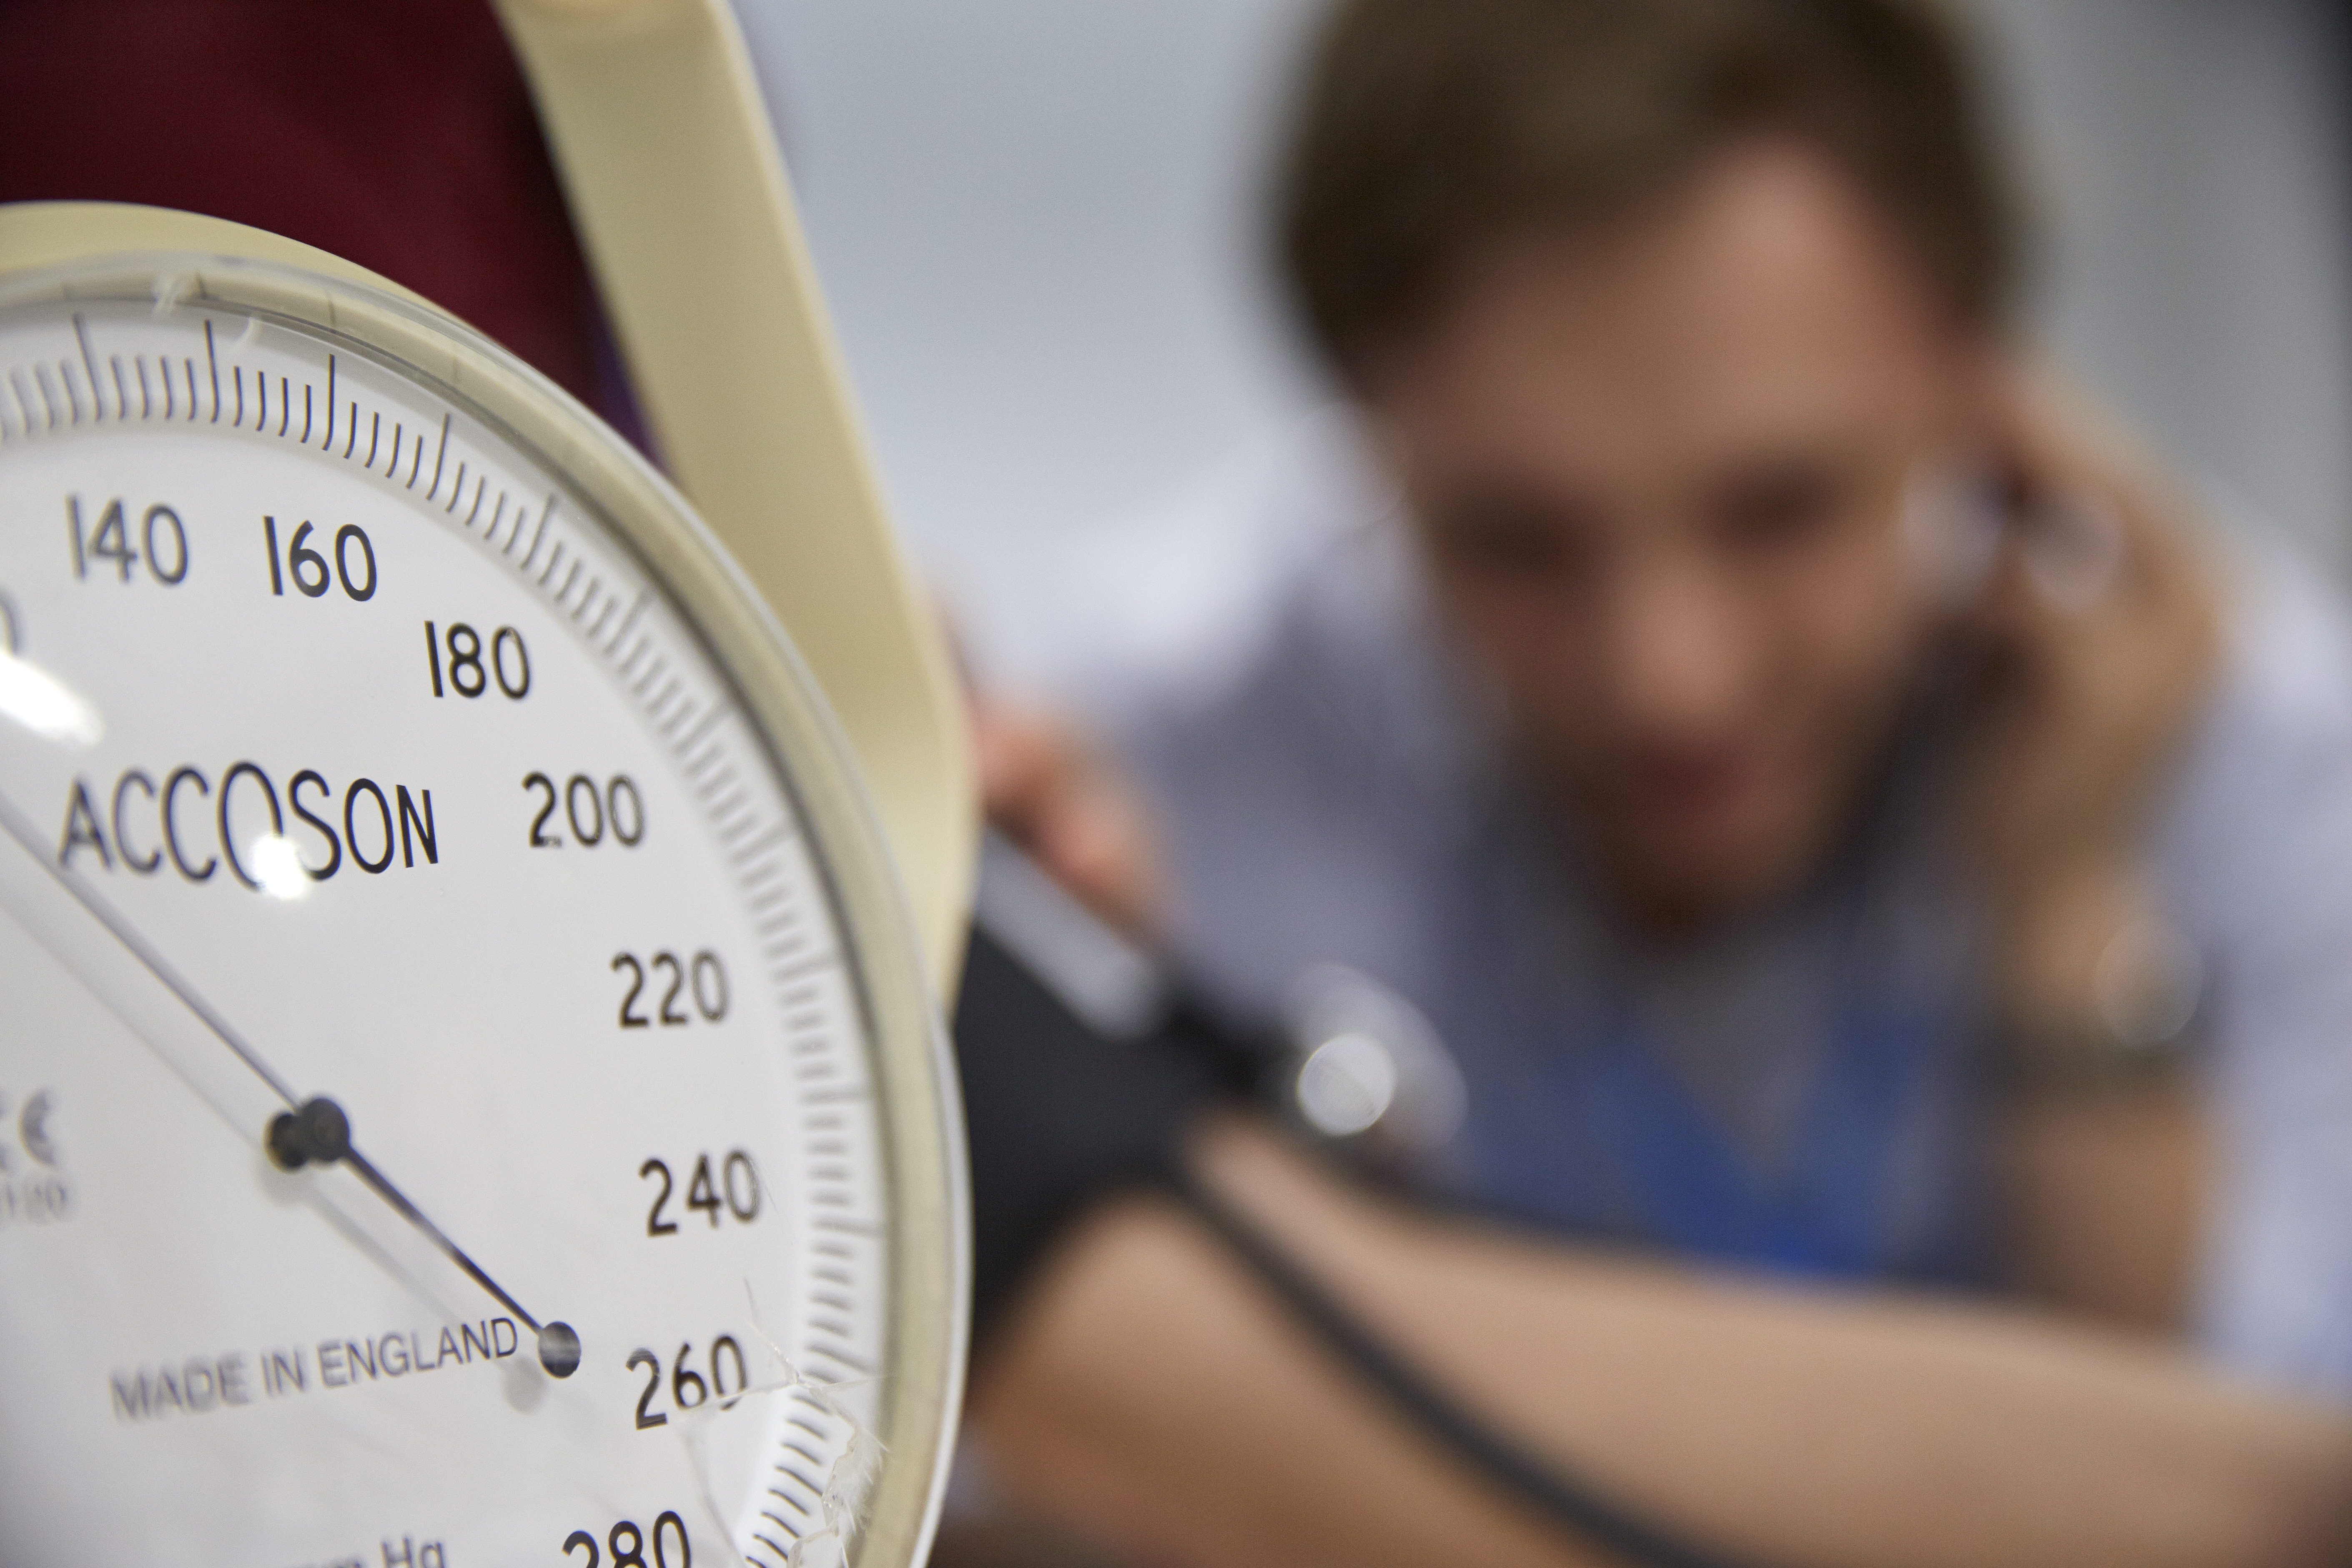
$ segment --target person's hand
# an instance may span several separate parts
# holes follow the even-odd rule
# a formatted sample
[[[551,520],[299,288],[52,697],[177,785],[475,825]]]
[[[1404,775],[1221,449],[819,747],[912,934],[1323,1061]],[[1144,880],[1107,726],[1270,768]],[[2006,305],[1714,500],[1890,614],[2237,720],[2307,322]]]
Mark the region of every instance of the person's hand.
[[[1163,882],[1157,846],[1144,805],[1127,783],[1066,723],[1034,710],[974,694],[971,704],[976,755],[986,817],[1094,913],[1134,937],[1148,937],[1159,929],[1163,907]]]
[[[2210,687],[2219,654],[2220,596],[2196,543],[2189,508],[2145,458],[2043,381],[2021,377],[2007,389],[2000,428],[2012,508],[1973,627],[1988,655],[1985,723],[1973,805],[1992,899],[2004,1068],[2014,1089],[2000,1143],[2010,1264],[2021,1287],[2044,1303],[2147,1331],[2177,1331],[2190,1297],[2210,1176],[2210,1132],[2192,1087],[2170,1070],[2180,1059],[2137,1025],[2164,1013],[2179,1028],[2179,940],[2157,911],[2141,863],[2147,805]]]
[[[2013,510],[1972,622],[1987,657],[1984,725],[1973,806],[1994,903],[2007,1002],[2014,1016],[2036,1021],[2089,1016],[2098,966],[2120,933],[2146,915],[2138,858],[2147,804],[2211,683],[2220,645],[2218,593],[2196,542],[2191,510],[2143,453],[2042,376],[2019,373],[2003,389],[1996,419],[1997,454]]]

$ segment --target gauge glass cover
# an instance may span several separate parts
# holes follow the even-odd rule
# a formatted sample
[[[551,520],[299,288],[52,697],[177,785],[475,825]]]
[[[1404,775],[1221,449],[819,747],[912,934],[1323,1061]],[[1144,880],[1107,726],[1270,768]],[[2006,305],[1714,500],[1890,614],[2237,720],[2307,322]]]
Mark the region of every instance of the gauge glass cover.
[[[927,1535],[958,1370],[960,1226],[950,1087],[879,847],[821,707],[761,610],[672,493],[610,433],[510,358],[445,318],[367,289],[256,262],[120,258],[0,284],[0,1513],[10,1562],[610,1565],[910,1560]],[[320,1097],[344,1113],[352,1159],[279,1119]],[[577,1371],[546,1344],[550,1324],[577,1334]]]

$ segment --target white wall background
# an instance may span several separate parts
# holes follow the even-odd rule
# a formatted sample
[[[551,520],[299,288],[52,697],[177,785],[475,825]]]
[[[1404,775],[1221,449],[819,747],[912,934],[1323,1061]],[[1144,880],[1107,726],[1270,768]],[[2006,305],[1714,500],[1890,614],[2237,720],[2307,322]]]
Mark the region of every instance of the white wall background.
[[[1204,563],[1165,547],[1171,500],[1260,449],[1321,396],[1284,322],[1261,258],[1261,164],[1312,0],[738,0],[793,169],[823,274],[900,521],[987,665],[1012,683],[1052,683],[1076,650],[1074,562],[1112,537],[1132,542],[1168,614],[1200,586]],[[2352,563],[2352,220],[2341,14],[2325,0],[1983,0],[2042,208],[2047,246],[2039,321],[2058,352],[2184,463],[2281,521],[2339,569]]]
[[[2352,140],[2344,10],[2327,0],[1981,0],[2004,51],[2050,243],[2042,321],[2056,348],[2178,457],[2303,536],[2339,573],[2352,563]]]

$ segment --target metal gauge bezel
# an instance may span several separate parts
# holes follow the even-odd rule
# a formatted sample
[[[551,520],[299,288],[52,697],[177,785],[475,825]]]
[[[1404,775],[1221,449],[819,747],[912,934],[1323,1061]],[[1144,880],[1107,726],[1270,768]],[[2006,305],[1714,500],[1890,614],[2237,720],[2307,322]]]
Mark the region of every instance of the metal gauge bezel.
[[[868,1031],[889,1227],[886,1348],[877,1433],[886,1455],[849,1560],[877,1568],[919,1563],[935,1530],[963,1384],[970,1247],[961,1104],[954,1071],[898,876],[835,720],[777,619],[685,500],[631,446],[548,379],[457,319],[391,290],[258,257],[119,245],[63,263],[0,275],[0,314],[64,303],[132,303],[163,313],[183,306],[255,316],[373,361],[446,402],[546,468],[666,596],[728,685],[806,825],[811,856],[844,939],[844,970]]]

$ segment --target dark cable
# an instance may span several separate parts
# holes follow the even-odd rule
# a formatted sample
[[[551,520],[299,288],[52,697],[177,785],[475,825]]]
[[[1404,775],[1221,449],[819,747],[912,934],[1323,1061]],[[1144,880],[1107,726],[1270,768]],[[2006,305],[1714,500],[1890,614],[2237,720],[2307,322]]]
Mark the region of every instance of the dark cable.
[[[1172,1175],[1173,1193],[1319,1342],[1417,1429],[1478,1474],[1558,1527],[1649,1568],[1736,1568],[1736,1561],[1692,1544],[1617,1504],[1496,1431],[1440,1391],[1432,1380],[1364,1325],[1291,1255],[1186,1173]]]

